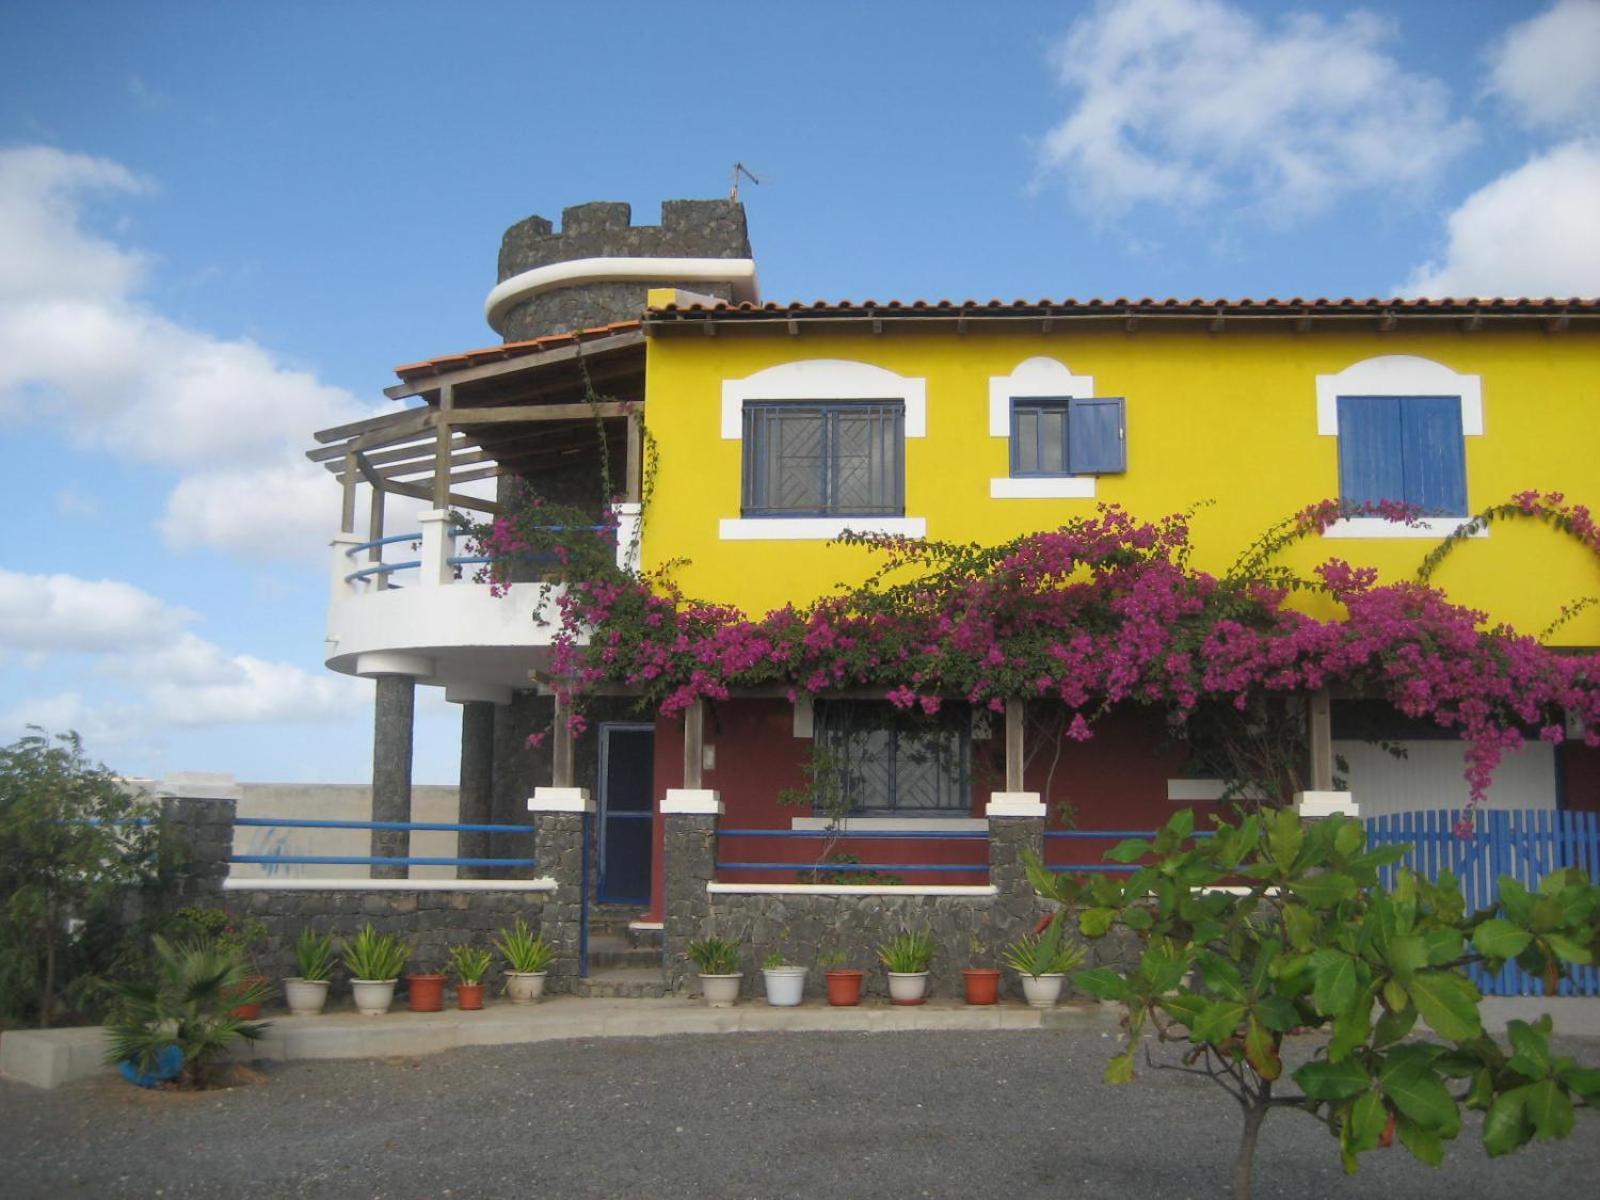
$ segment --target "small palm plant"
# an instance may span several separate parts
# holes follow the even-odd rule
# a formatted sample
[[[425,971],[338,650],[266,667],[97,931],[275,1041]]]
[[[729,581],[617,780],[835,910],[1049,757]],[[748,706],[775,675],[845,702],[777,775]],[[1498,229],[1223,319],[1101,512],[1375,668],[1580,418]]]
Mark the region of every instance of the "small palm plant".
[[[309,927],[302,930],[296,942],[295,951],[296,967],[298,978],[312,982],[328,982],[338,959],[331,934],[318,934]]]
[[[1002,954],[1002,962],[1020,974],[1036,979],[1045,975],[1064,975],[1078,967],[1086,956],[1086,949],[1078,944],[1065,941],[1060,935],[1059,920],[1047,934],[1024,934],[1010,944]]]
[[[736,941],[713,936],[691,941],[686,945],[686,953],[702,975],[733,975],[739,972],[740,946]]]
[[[517,974],[534,974],[547,971],[556,956],[555,948],[545,941],[542,936],[532,934],[523,919],[518,918],[510,930],[501,929],[501,936],[492,943],[505,959],[511,972]]]
[[[449,954],[449,966],[461,982],[467,984],[480,984],[492,964],[492,954],[488,949],[463,943],[450,946]]]
[[[154,980],[115,985],[115,1006],[106,1027],[109,1040],[107,1060],[114,1064],[129,1062],[140,1075],[150,1076],[162,1073],[163,1060],[181,1054],[180,1084],[202,1088],[209,1082],[212,1061],[238,1039],[253,1040],[260,1038],[266,1023],[245,1021],[231,1014],[239,1006],[266,1000],[268,988],[265,980],[247,981],[247,964],[237,948],[219,945],[215,940],[204,938],[174,943],[158,935],[152,938],[155,960]]]
[[[369,922],[344,948],[344,962],[353,980],[364,981],[392,981],[397,979],[411,955],[411,948],[393,934],[379,934]]]
[[[899,974],[915,974],[929,971],[935,947],[932,935],[925,931],[904,931],[878,949],[879,960],[889,972]]]

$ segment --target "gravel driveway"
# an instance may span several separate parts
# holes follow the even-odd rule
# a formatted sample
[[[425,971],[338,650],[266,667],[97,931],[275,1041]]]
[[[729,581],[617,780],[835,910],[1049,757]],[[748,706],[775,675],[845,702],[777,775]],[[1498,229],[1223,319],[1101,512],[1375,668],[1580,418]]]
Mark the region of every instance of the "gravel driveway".
[[[145,1093],[108,1078],[47,1092],[0,1082],[0,1195],[10,1198],[95,1196],[166,1197],[647,1197],[722,1200],[750,1197],[1116,1197],[1131,1200],[1225,1196],[1240,1120],[1230,1101],[1204,1079],[1145,1069],[1130,1087],[1103,1086],[1098,1078],[1112,1043],[1103,1031],[1078,1029],[999,1033],[763,1034],[579,1041],[456,1050],[423,1059],[277,1063],[255,1083],[209,1093]],[[1360,1174],[1346,1179],[1325,1128],[1299,1113],[1276,1113],[1265,1128],[1257,1169],[1257,1197],[1382,1197],[1520,1200],[1591,1195],[1600,1176],[1600,1114],[1582,1113],[1572,1139],[1490,1163],[1480,1149],[1475,1115],[1440,1171],[1429,1171],[1399,1149],[1365,1157]],[[1600,1062],[1600,1043],[1567,1045],[1583,1062]]]

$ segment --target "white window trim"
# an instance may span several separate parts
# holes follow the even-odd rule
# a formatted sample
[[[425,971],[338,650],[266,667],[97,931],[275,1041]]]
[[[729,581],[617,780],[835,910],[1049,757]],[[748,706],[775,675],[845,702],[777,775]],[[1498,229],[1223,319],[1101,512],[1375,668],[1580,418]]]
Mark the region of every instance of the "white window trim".
[[[742,440],[744,404],[751,401],[793,401],[900,400],[904,406],[904,435],[908,438],[926,437],[926,378],[904,377],[884,368],[862,362],[833,359],[811,359],[779,364],[741,378],[722,381],[721,436],[724,440]]]
[[[753,518],[724,518],[719,521],[719,539],[725,541],[813,540],[834,540],[848,530],[860,533],[922,538],[926,536],[926,518],[800,517],[757,517]]]
[[[1461,374],[1438,362],[1415,355],[1384,355],[1362,360],[1335,374],[1315,376],[1318,435],[1338,437],[1338,402],[1341,396],[1459,396],[1463,437],[1483,436],[1484,422],[1481,375]],[[1389,540],[1446,538],[1468,523],[1468,513],[1455,516],[1424,518],[1413,524],[1387,521],[1379,517],[1344,518],[1333,523],[1323,533],[1324,538]],[[1468,535],[1477,538],[1489,536],[1486,526],[1477,526]]]
[[[989,378],[989,430],[990,436],[1010,440],[1012,405],[1014,398],[1043,396],[1091,399],[1095,393],[1094,377],[1074,375],[1068,366],[1053,358],[1036,355],[1017,365],[1010,374]],[[989,490],[991,499],[1091,499],[1095,497],[1097,476],[1074,476],[1013,478],[1008,475],[989,479]]]
[[[800,401],[899,400],[904,408],[903,432],[906,439],[926,437],[926,378],[902,376],[881,367],[853,360],[811,359],[779,364],[740,378],[722,381],[720,432],[723,440],[743,440],[743,408],[748,401]],[[925,517],[881,518],[843,517],[743,517],[719,519],[719,541],[833,540],[847,531],[919,538],[927,537]]]

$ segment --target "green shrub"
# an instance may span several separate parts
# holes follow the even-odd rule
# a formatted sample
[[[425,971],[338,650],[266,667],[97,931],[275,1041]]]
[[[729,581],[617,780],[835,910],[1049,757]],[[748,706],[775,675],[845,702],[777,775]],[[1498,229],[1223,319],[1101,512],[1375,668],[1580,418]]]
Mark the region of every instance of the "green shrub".
[[[878,948],[879,959],[888,971],[894,973],[922,973],[928,970],[936,947],[930,934],[925,931],[905,931]]]
[[[302,930],[297,940],[295,948],[296,971],[299,978],[308,981],[329,981],[337,959],[331,934],[318,934],[309,927]]]
[[[556,956],[555,949],[540,936],[533,935],[523,920],[519,917],[510,930],[502,929],[499,937],[493,943],[507,962],[509,971],[518,974],[531,974],[547,971]]]
[[[449,952],[449,967],[463,984],[480,984],[492,964],[492,954],[488,949],[467,944],[451,945]]]
[[[369,981],[385,981],[397,979],[411,955],[411,948],[394,935],[377,933],[370,923],[344,948],[344,962],[353,979]]]
[[[692,940],[687,944],[686,953],[702,975],[730,975],[740,972],[740,947],[737,942],[713,936],[701,939]]]

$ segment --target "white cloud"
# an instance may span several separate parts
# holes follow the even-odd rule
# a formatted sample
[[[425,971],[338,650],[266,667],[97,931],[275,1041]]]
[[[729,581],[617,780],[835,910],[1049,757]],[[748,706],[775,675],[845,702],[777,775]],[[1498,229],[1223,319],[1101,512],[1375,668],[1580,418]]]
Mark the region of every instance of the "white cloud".
[[[1074,24],[1052,54],[1059,81],[1074,95],[1070,112],[1042,141],[1039,153],[1040,174],[1060,181],[1086,209],[1117,211],[1140,201],[1187,207],[1227,203],[1250,207],[1261,218],[1284,223],[1329,207],[1350,192],[1369,189],[1416,191],[1475,138],[1470,123],[1452,116],[1447,88],[1434,78],[1406,71],[1380,48],[1393,34],[1389,23],[1362,11],[1332,21],[1310,14],[1288,14],[1269,26],[1221,0],[1104,0]]]
[[[94,192],[130,193],[144,185],[120,164],[43,147],[0,150],[0,416],[52,422],[82,446],[170,469],[178,475],[162,525],[170,545],[319,562],[339,507],[331,476],[302,458],[312,430],[386,411],[285,365],[252,340],[219,338],[164,318],[136,295],[147,259],[85,230],[83,204]]]
[[[1580,130],[1600,128],[1600,0],[1561,0],[1540,15],[1512,27],[1491,54],[1490,92],[1506,101],[1526,125]]]
[[[1543,153],[1479,189],[1451,213],[1447,221],[1447,244],[1441,257],[1418,268],[1401,288],[1404,294],[1430,296],[1600,296],[1600,141],[1577,140]]]
[[[110,580],[87,580],[65,574],[31,575],[0,569],[0,647],[29,652],[75,651],[97,653],[166,642],[175,637],[196,615],[188,610],[175,607],[127,583]]]
[[[172,728],[262,723],[304,723],[349,718],[371,703],[370,684],[350,677],[307,671],[296,665],[228,651],[188,629],[197,616],[127,583],[110,580],[88,580],[66,575],[25,575],[0,569],[0,647],[45,656],[71,652],[93,655],[94,700],[85,700],[83,687],[22,700],[0,715],[0,739],[33,722],[55,731],[76,728],[85,733],[115,731],[119,741]]]

